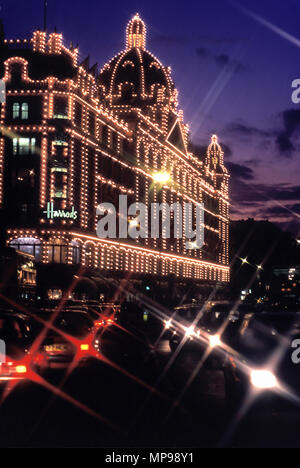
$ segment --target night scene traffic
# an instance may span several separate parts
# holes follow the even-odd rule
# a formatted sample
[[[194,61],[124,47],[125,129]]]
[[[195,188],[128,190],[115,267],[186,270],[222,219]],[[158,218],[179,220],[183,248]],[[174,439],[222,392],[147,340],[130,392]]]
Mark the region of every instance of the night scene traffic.
[[[300,108],[299,27],[300,5],[295,1],[213,0],[209,2],[114,1],[2,0],[0,4],[0,447],[5,448],[98,448],[102,465],[200,464],[202,448],[300,448],[300,392]]]

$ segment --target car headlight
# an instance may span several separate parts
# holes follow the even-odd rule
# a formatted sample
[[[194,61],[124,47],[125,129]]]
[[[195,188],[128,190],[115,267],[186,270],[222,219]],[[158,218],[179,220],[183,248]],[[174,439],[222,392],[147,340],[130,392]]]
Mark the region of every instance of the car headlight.
[[[217,335],[211,335],[209,338],[209,342],[211,347],[213,348],[221,345],[220,335],[216,334]]]
[[[186,327],[185,330],[185,335],[186,337],[190,337],[194,335],[195,329],[195,327],[193,326],[189,326],[191,327]]]
[[[266,370],[253,370],[250,375],[250,379],[253,386],[258,389],[271,389],[277,386],[277,379],[275,375],[270,371]]]
[[[170,320],[165,320],[164,323],[165,329],[169,329],[171,327],[172,321]]]

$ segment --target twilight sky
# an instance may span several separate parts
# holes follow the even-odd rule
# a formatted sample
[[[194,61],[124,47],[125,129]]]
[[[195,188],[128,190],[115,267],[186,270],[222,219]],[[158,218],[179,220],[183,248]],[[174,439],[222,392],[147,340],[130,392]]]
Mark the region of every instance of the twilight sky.
[[[300,77],[300,32],[299,28],[300,4],[299,0],[216,0],[176,2],[169,0],[114,0],[107,2],[96,0],[48,0],[49,31],[56,26],[58,31],[63,33],[66,42],[78,43],[82,59],[90,53],[93,63],[98,62],[101,66],[124,47],[125,29],[127,23],[134,13],[139,12],[147,26],[147,48],[165,64],[171,66],[174,81],[179,93],[179,103],[184,112],[185,120],[189,123],[193,142],[203,146],[207,144],[212,133],[217,133],[224,147],[226,163],[231,173],[231,218],[236,219],[251,217],[279,222],[300,236],[300,104],[296,105],[291,102],[291,82]],[[1,12],[7,38],[28,37],[34,29],[42,26],[43,10],[43,0],[0,0]]]

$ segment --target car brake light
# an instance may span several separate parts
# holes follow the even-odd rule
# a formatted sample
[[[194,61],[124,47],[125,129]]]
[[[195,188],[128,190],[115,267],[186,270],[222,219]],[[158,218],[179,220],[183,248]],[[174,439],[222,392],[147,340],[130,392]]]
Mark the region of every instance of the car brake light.
[[[97,327],[103,326],[107,326],[113,324],[114,322],[114,320],[109,318],[110,319],[103,319],[100,321],[93,322],[95,323],[93,324]]]
[[[17,365],[15,369],[16,373],[22,374],[20,373],[26,373],[27,371],[27,367],[24,365],[18,365],[18,367]]]
[[[101,326],[105,324],[104,320],[100,320],[102,321],[97,321],[93,324],[96,326]]]
[[[81,351],[88,351],[89,349],[89,345],[87,344],[81,344],[80,347]]]

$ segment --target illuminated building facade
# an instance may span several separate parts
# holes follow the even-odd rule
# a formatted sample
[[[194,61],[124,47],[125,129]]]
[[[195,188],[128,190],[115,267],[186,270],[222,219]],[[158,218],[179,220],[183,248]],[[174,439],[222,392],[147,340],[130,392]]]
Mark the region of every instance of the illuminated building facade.
[[[168,68],[146,49],[146,26],[136,14],[126,28],[126,47],[99,71],[96,66],[90,68],[88,58],[79,65],[78,50],[71,46],[66,48],[61,34],[35,31],[31,40],[1,40],[0,77],[6,82],[6,103],[1,105],[0,122],[1,127],[0,150],[0,202],[3,221],[6,225],[6,244],[35,256],[36,261],[46,265],[56,263],[82,266],[106,275],[113,274],[151,275],[158,278],[166,278],[170,275],[180,279],[225,283],[229,281],[228,250],[228,221],[229,213],[228,182],[229,176],[223,162],[223,153],[215,134],[202,160],[189,151],[188,126],[184,124],[182,111],[178,110],[177,93]],[[142,202],[149,206],[151,202],[205,204],[205,243],[202,249],[186,249],[186,239],[134,239],[99,239],[96,235],[96,206],[102,202],[109,202],[118,207],[119,195],[127,195],[129,203]],[[157,182],[157,174],[169,174],[165,182]]]

